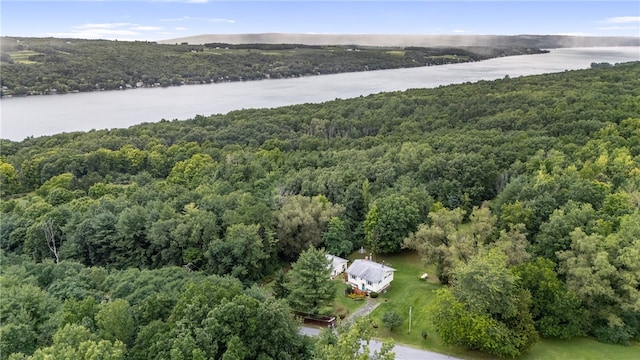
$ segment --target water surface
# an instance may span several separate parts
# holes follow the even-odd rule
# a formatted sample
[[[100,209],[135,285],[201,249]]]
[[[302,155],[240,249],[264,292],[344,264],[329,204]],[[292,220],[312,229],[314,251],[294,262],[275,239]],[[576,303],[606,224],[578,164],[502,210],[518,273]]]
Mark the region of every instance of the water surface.
[[[343,99],[390,91],[399,91],[414,88],[429,88],[450,84],[498,79],[507,76],[513,77],[588,68],[592,62],[604,62],[615,63],[640,60],[640,47],[614,47],[610,48],[574,48],[552,49],[550,53],[497,58],[479,62],[415,68],[325,75],[296,78],[141,89],[13,98],[0,100],[1,114],[0,138],[19,141],[29,136],[39,136],[67,132],[111,128],[124,128],[140,123],[174,119],[185,120],[195,116],[217,114],[245,108],[269,108],[302,103],[319,103],[339,98]]]

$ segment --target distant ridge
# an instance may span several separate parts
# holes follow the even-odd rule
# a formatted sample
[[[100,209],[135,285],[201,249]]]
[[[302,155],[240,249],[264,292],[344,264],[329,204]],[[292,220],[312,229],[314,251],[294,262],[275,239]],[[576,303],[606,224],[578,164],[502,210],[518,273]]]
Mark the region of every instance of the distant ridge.
[[[349,45],[372,46],[419,46],[432,47],[455,46],[486,46],[497,47],[514,45],[541,48],[586,47],[627,46],[640,46],[640,37],[593,37],[554,35],[430,35],[360,34],[323,34],[279,33],[261,33],[257,34],[207,34],[163,40],[157,43],[166,44],[186,43],[193,44],[220,43],[239,44],[293,44],[316,45]]]

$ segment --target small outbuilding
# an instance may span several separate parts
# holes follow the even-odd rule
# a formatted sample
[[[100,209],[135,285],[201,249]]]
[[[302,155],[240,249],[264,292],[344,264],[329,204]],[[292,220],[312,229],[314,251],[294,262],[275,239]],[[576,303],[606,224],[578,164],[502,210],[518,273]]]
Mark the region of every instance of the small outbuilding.
[[[346,271],[347,273],[347,282],[357,289],[366,292],[383,292],[389,287],[391,282],[393,281],[395,269],[385,265],[366,259],[358,259],[351,264]]]
[[[330,266],[332,271],[331,276],[331,278],[334,278],[339,275],[343,273],[347,268],[347,266],[348,260],[333,255],[327,254],[326,253],[326,257],[330,260]]]

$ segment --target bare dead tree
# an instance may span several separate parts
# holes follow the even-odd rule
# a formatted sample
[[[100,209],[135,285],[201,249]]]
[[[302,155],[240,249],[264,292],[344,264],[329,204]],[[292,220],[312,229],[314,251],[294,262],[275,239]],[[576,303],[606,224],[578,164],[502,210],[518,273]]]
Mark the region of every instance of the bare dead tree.
[[[59,254],[56,243],[55,238],[55,232],[53,219],[49,218],[42,222],[42,227],[48,247],[54,255],[56,260],[56,264],[60,263],[59,262]]]

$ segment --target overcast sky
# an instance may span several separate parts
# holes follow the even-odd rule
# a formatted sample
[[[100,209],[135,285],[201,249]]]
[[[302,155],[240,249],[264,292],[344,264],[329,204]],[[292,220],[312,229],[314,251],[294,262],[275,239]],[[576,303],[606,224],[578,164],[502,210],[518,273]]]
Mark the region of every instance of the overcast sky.
[[[202,0],[86,0],[56,1],[0,0],[1,21],[0,33],[5,36],[45,37],[50,36],[95,39],[144,40],[153,41],[202,34],[222,34],[278,32],[289,33],[370,34],[470,34],[501,35],[532,34],[554,34],[600,36],[629,36],[640,37],[640,1],[367,1],[232,1]]]

